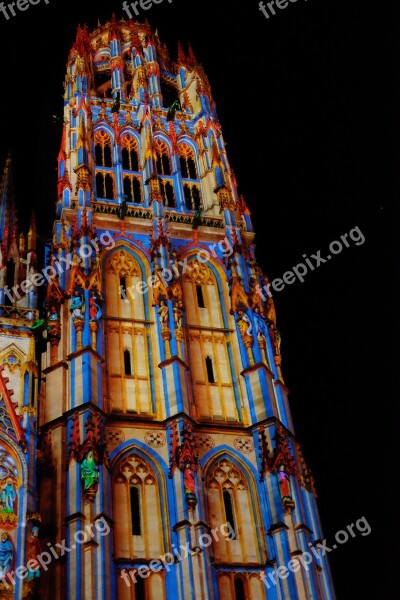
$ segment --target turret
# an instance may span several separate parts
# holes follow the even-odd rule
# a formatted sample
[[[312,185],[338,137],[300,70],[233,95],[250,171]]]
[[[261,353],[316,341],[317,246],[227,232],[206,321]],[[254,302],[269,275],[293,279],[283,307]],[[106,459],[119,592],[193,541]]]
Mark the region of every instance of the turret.
[[[15,237],[17,222],[16,212],[14,202],[14,196],[12,176],[12,162],[11,153],[8,153],[0,185],[0,244],[1,242],[3,252],[7,253],[11,246],[13,238]]]
[[[121,54],[121,43],[119,26],[114,13],[110,25],[109,34],[110,56],[110,63],[112,80],[112,93],[115,103],[125,101],[125,92],[124,69],[123,60]]]

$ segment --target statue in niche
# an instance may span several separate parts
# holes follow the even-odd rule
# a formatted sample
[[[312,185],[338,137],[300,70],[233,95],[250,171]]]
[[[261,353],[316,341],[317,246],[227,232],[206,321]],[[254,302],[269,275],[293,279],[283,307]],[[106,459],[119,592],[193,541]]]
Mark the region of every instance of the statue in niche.
[[[162,329],[168,329],[169,311],[168,305],[167,305],[165,300],[161,300],[160,305],[160,307],[157,312],[158,312],[160,325],[161,325]]]
[[[175,304],[173,309],[174,319],[177,330],[181,331],[182,327],[183,309],[183,308],[176,304]]]
[[[2,514],[6,513],[15,514],[14,510],[14,506],[17,498],[17,493],[16,493],[12,479],[9,477],[3,485],[0,494],[0,510]]]
[[[70,310],[71,316],[74,321],[78,319],[83,321],[84,315],[85,308],[82,296],[81,295],[78,290],[76,290],[70,304]]]
[[[194,472],[191,467],[191,463],[187,463],[185,464],[184,473],[184,482],[185,490],[186,494],[195,496],[196,492],[196,489],[194,476]]]
[[[243,310],[239,310],[238,315],[237,324],[240,332],[243,337],[251,335],[252,329],[251,321],[247,315]]]
[[[265,337],[265,322],[261,315],[257,312],[256,311],[254,316],[257,338]]]
[[[280,358],[281,351],[280,353],[281,341],[281,336],[278,330],[275,325],[271,324],[270,325],[271,340],[272,342],[275,356]]]
[[[47,328],[50,338],[60,337],[61,335],[60,317],[57,308],[53,304],[47,314]]]
[[[96,298],[92,296],[89,300],[89,313],[90,321],[98,321],[102,316],[102,312],[100,306],[96,302]]]
[[[8,535],[5,531],[2,531],[0,535],[0,580],[5,577],[12,568],[14,557],[14,548],[12,543]]]
[[[59,316],[57,310],[57,309],[54,305],[52,306],[51,307],[49,312],[48,310],[48,321],[53,322],[59,320]]]
[[[247,314],[240,308],[238,312],[238,317],[236,321],[239,330],[245,346],[247,348],[251,347],[253,343],[254,339],[252,335],[252,325],[250,320]]]
[[[283,465],[280,465],[278,473],[280,487],[282,498],[286,498],[291,497],[289,478],[288,474],[287,474]]]
[[[84,492],[94,487],[98,483],[99,475],[99,468],[96,463],[94,457],[93,451],[91,449],[87,454],[85,459],[82,462],[80,466],[81,479],[83,480]]]
[[[30,580],[38,579],[40,577],[40,573],[39,564],[36,559],[38,555],[42,553],[43,549],[42,543],[39,537],[39,527],[33,525],[31,533],[27,540],[27,551],[26,555],[27,559],[27,565],[31,565],[28,568],[28,575],[27,579]]]

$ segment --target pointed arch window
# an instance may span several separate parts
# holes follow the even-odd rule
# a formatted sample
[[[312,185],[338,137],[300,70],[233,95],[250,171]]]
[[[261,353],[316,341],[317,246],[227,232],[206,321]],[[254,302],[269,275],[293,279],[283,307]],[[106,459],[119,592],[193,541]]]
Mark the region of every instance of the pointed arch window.
[[[214,373],[213,362],[211,357],[207,356],[205,360],[206,364],[207,376],[209,384],[210,383],[215,383],[215,377]]]
[[[200,207],[200,193],[198,185],[194,184],[184,183],[183,187],[186,207],[190,210],[198,210]]]
[[[135,600],[146,600],[146,596],[145,589],[146,585],[145,582],[146,580],[141,577],[140,577],[136,579],[135,588]]]
[[[235,594],[235,600],[246,600],[245,586],[244,583],[243,579],[240,577],[236,577],[234,582]]]
[[[132,375],[132,367],[131,354],[129,350],[130,349],[125,349],[124,352],[124,373],[129,376]]]
[[[104,130],[100,130],[95,133],[94,139],[95,149],[95,161],[97,166],[106,167],[113,167],[112,154],[112,143],[110,135]]]
[[[182,143],[178,145],[181,170],[182,177],[185,179],[197,180],[199,179],[196,164],[194,151],[189,144]]]
[[[138,486],[130,486],[130,499],[131,517],[131,521],[132,535],[140,536],[142,532],[141,521],[141,505],[140,490]]]
[[[146,295],[133,294],[132,290],[144,278],[145,272],[141,268],[134,253],[124,246],[109,253],[104,266],[104,281],[103,292],[105,299],[105,311],[109,318],[105,323],[105,333],[107,337],[109,353],[112,359],[107,370],[107,383],[109,391],[109,407],[111,411],[116,412],[143,414],[153,414],[155,403],[152,393],[150,376],[151,368],[147,361],[140,361],[140,357],[144,356],[151,352],[152,342],[145,336],[147,301]]]
[[[120,286],[119,285],[120,299],[126,300],[126,277],[124,276],[120,276],[119,280]]]
[[[184,194],[186,207],[190,210],[191,210],[192,204],[191,193],[190,186],[186,184],[185,184],[183,190],[184,188]]]
[[[103,199],[115,199],[114,184],[114,180],[112,174],[101,171],[96,173],[96,183],[97,197]]]
[[[167,144],[163,140],[157,139],[155,142],[157,158],[157,171],[159,175],[170,176],[172,172],[171,168],[171,164],[169,150]]]
[[[197,303],[199,308],[205,308],[204,296],[203,291],[203,287],[200,285],[196,285],[196,289]]]
[[[183,179],[183,189],[186,207],[189,210],[199,210],[201,203],[200,184],[195,155],[193,148],[189,144],[181,143],[178,148],[182,179]]]
[[[145,559],[149,560],[163,554],[165,546],[165,529],[168,525],[168,516],[163,524],[162,517],[162,507],[165,500],[163,490],[155,473],[145,458],[133,451],[122,458],[117,464],[113,473],[113,516],[115,524],[114,531],[114,552],[116,557],[123,559]]]
[[[198,186],[193,185],[191,189],[192,207],[193,210],[197,210],[200,206],[200,192]]]
[[[123,182],[125,199],[129,202],[138,203],[142,203],[142,192],[141,177],[134,175],[123,175]]]
[[[236,531],[236,527],[234,513],[234,509],[232,496],[230,491],[224,489],[223,493],[224,509],[225,509],[226,523],[230,524],[231,530],[235,533],[232,533],[228,539],[232,539],[233,540],[237,538]]]
[[[127,134],[121,137],[122,161],[122,165],[123,169],[128,171],[139,172],[139,159],[138,146],[137,141],[134,136]]]
[[[161,181],[161,186],[163,194],[164,201],[164,205],[171,208],[176,206],[175,195],[173,185],[171,181]]]
[[[206,504],[207,513],[212,526],[217,523],[226,523],[229,535],[223,540],[216,540],[214,547],[215,562],[226,563],[253,563],[266,558],[266,548],[261,534],[263,530],[255,486],[256,484],[251,474],[247,473],[227,455],[214,461],[206,470],[205,476]],[[243,577],[245,597],[248,590],[246,581]]]

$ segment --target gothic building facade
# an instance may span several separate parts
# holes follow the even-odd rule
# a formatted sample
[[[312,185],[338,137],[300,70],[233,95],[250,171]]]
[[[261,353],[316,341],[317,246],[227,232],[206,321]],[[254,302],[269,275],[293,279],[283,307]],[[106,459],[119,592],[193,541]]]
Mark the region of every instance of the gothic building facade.
[[[1,189],[0,351],[0,597],[87,600],[227,600],[334,599],[327,559],[315,550],[322,538],[313,479],[294,433],[281,365],[280,338],[272,299],[261,290],[268,282],[256,260],[251,215],[230,166],[209,82],[191,47],[185,52],[180,43],[176,60],[149,25],[115,19],[91,32],[80,26],[67,63],[62,141],[58,159],[58,191],[54,227],[42,271],[37,271],[35,221],[26,237],[17,230],[8,160]],[[46,284],[43,302],[36,306],[41,284]],[[300,560],[314,548],[309,566]],[[40,565],[29,561],[40,553]]]

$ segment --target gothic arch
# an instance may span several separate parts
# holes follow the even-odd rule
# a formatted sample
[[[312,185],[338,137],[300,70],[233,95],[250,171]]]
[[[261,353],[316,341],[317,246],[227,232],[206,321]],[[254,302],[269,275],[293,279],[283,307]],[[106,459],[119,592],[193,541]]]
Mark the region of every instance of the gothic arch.
[[[93,137],[94,154],[96,167],[108,169],[113,169],[114,165],[113,149],[114,147],[114,134],[110,131],[108,127],[100,126],[94,130]]]
[[[119,316],[127,317],[140,306],[140,312],[134,316],[144,320],[149,320],[150,316],[150,291],[143,294],[139,293],[136,286],[140,282],[147,282],[151,275],[149,259],[139,247],[127,241],[122,241],[117,243],[111,251],[104,255],[103,262],[104,286],[104,293],[107,308],[113,306],[120,306]],[[126,298],[120,298],[120,286],[117,280],[119,276],[124,276],[125,273],[127,277],[127,282]],[[107,277],[107,273],[115,275],[115,281],[112,281],[110,277]],[[139,303],[138,298],[142,298],[143,302]],[[123,299],[123,303],[117,301]]]
[[[260,505],[254,470],[232,448],[220,448],[209,453],[201,460],[205,484],[204,488],[207,522],[211,528],[220,527],[222,523],[227,522],[229,507],[224,497],[224,492],[230,493],[233,519],[232,528],[234,534],[230,540],[222,539],[214,543],[214,550],[217,563],[263,564],[266,558],[266,545],[263,531],[260,524],[265,523],[264,514]]]
[[[118,150],[122,167],[122,180],[123,192],[125,200],[136,204],[143,204],[144,199],[143,184],[140,138],[133,132],[131,127],[126,127],[119,137],[119,143]]]
[[[200,166],[198,158],[198,154],[196,145],[186,139],[182,139],[178,144],[177,149],[177,154],[180,165],[180,168],[182,180],[182,187],[186,210],[199,210],[203,205],[200,177]]]
[[[149,262],[142,252],[128,244],[121,242],[105,255],[103,261],[103,287],[106,306],[104,325],[105,335],[105,350],[110,362],[110,367],[107,373],[107,392],[111,411],[141,415],[154,415],[156,408],[152,382],[154,378],[154,365],[144,358],[152,351],[153,341],[149,324],[150,310],[150,302],[149,293],[140,293],[141,286],[150,276]],[[130,369],[124,369],[127,350],[130,356]]]
[[[203,420],[240,422],[244,419],[241,411],[240,390],[233,382],[239,377],[232,348],[232,337],[228,330],[234,326],[228,319],[228,291],[225,274],[218,262],[210,256],[206,264],[203,260],[202,247],[186,253],[182,258],[188,259],[186,272],[183,276],[183,294],[187,323],[186,340],[192,383],[196,405],[197,416]]]
[[[222,598],[228,598],[234,600],[264,600],[266,597],[266,593],[264,584],[260,577],[259,573],[250,572],[236,571],[234,569],[230,571],[225,570],[218,573],[218,586],[221,599]]]
[[[199,176],[200,173],[199,156],[197,144],[189,137],[185,135],[186,136],[183,136],[179,137],[177,145],[177,146],[179,152],[180,147],[183,146],[188,146],[192,150],[197,170]]]
[[[109,61],[111,54],[110,48],[106,47],[102,48],[99,48],[96,53],[93,60],[97,63],[98,62],[102,62]]]
[[[101,123],[94,125],[93,130],[93,139],[95,135],[95,134],[99,132],[99,131],[103,131],[107,133],[111,138],[112,143],[114,144],[115,133],[111,126],[103,122],[99,122]]]
[[[158,459],[153,457],[137,444],[131,444],[113,457],[111,466],[113,493],[113,511],[115,523],[115,537],[114,550],[116,558],[156,558],[166,552],[170,541],[168,520],[168,497],[166,475]],[[131,512],[129,493],[129,487],[140,488],[140,531],[132,532],[132,521],[134,516]],[[114,516],[118,514],[118,519]]]
[[[13,372],[14,369],[19,367],[21,370],[24,364],[25,360],[24,355],[22,351],[16,344],[12,342],[8,346],[1,349],[0,354],[0,366],[8,366],[10,372]]]
[[[165,135],[158,133],[154,135],[154,145],[157,157],[157,162],[159,163],[161,158],[162,171],[158,173],[161,176],[172,177],[173,171],[174,170],[173,166],[172,155],[173,157],[172,145],[170,139]],[[162,158],[163,156],[167,157],[169,162],[169,173],[163,172],[168,170],[163,162]]]
[[[183,254],[181,260],[187,259],[187,266],[193,267],[192,263],[197,262],[199,265],[199,269],[195,268],[191,270],[187,269],[183,279],[189,281],[194,281],[196,271],[200,271],[204,272],[203,266],[208,269],[213,280],[213,283],[216,287],[218,294],[216,305],[221,307],[221,327],[229,328],[229,319],[227,310],[229,299],[229,293],[227,285],[227,275],[223,265],[217,258],[214,258],[207,247],[198,246]],[[210,282],[210,278],[205,276],[202,283],[199,277],[199,284],[206,285]],[[192,302],[196,303],[196,299],[193,293]],[[206,253],[210,256],[206,262]],[[201,260],[198,259],[200,255]]]
[[[134,444],[128,442],[121,451],[116,454],[111,463],[112,479],[112,500],[114,520],[114,548],[113,553],[116,560],[136,568],[140,566],[143,560],[147,562],[158,559],[165,554],[170,546],[170,529],[168,515],[168,503],[173,495],[170,488],[167,493],[166,466],[158,456],[142,448],[140,442]],[[165,572],[152,571],[147,579],[141,579],[141,587],[132,586],[128,589],[119,572],[122,567],[116,564],[118,598],[137,599],[140,592],[140,598],[166,598]],[[133,526],[139,513],[140,527]],[[131,489],[136,490],[135,494],[131,496]]]
[[[24,389],[23,378],[27,370],[26,361],[26,357],[21,349],[13,342],[6,347],[1,349],[0,354],[0,366],[5,367],[4,375],[12,374],[16,371],[19,371],[19,377],[15,377],[13,380],[13,391],[14,393],[13,400],[23,404],[23,393]]]
[[[121,128],[120,133],[120,140],[123,136],[128,135],[130,135],[135,138],[136,142],[140,151],[142,144],[142,140],[140,134],[134,126],[127,124]]]
[[[170,157],[173,153],[172,144],[170,138],[165,134],[160,131],[157,131],[154,135],[154,143],[156,144],[160,142],[162,142],[167,146]]]
[[[120,144],[121,156],[124,149],[131,150],[129,149],[134,149],[137,156],[137,160],[138,164],[136,169],[129,169],[125,168],[123,169],[137,172],[141,171],[141,147],[140,138],[137,134],[131,127],[125,127],[120,133]]]

